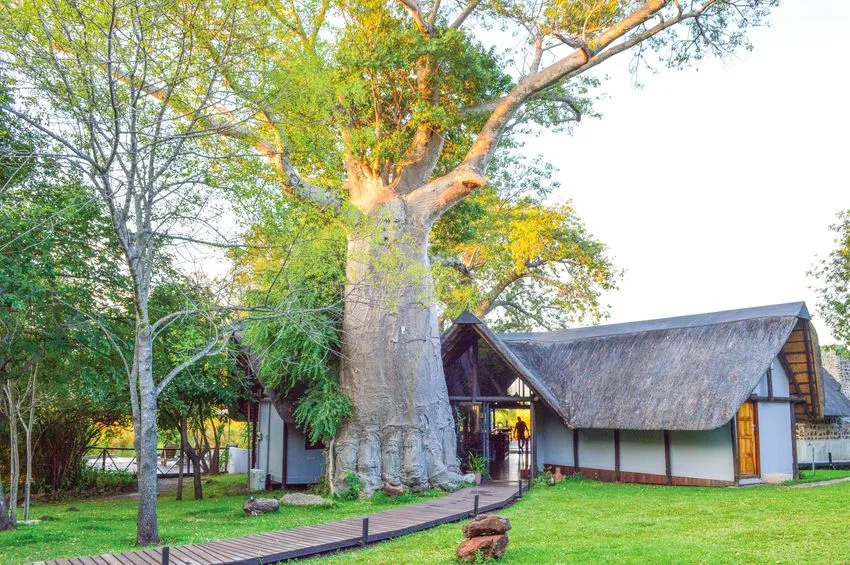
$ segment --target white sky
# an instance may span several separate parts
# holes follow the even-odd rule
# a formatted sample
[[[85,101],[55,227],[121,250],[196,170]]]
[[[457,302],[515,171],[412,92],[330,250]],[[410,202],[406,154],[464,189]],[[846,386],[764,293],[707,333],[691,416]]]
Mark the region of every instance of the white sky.
[[[627,71],[628,54],[599,69],[612,77],[601,89],[609,95],[596,106],[603,119],[582,121],[573,134],[546,134],[526,144],[530,153],[542,153],[560,168],[561,189],[556,198],[572,198],[576,209],[594,235],[609,245],[617,266],[626,270],[619,290],[606,296],[612,323],[801,300],[806,300],[822,344],[834,342],[829,330],[817,317],[813,280],[805,275],[819,256],[825,256],[834,245],[828,227],[841,209],[850,209],[850,184],[846,170],[850,154],[850,66],[846,55],[850,50],[850,3],[845,0],[785,1],[771,16],[772,26],[750,33],[755,49],[725,63],[707,59],[694,69],[642,74],[643,89],[632,89]]]

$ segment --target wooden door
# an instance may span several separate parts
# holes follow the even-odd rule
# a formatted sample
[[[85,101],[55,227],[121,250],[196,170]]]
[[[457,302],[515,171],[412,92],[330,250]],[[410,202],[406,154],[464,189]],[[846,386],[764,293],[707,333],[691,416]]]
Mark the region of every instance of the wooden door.
[[[758,424],[756,404],[752,401],[746,401],[740,408],[737,414],[737,432],[738,454],[739,474],[743,477],[759,476],[759,457]]]

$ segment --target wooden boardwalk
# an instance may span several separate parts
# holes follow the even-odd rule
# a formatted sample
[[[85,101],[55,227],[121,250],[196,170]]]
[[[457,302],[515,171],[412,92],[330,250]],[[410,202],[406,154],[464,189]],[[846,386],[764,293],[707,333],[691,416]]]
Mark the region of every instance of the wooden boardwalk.
[[[374,543],[467,518],[473,514],[476,495],[479,513],[494,510],[510,504],[519,494],[518,484],[489,482],[477,487],[468,487],[441,498],[379,512],[363,517],[299,528],[275,531],[239,538],[234,538],[168,548],[168,562],[173,565],[266,564]],[[54,565],[159,565],[163,563],[163,548],[43,562],[38,563]]]

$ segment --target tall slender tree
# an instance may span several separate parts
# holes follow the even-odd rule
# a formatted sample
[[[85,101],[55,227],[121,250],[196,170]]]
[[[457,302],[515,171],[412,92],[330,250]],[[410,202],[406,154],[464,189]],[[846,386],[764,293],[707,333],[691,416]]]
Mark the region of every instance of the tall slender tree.
[[[219,122],[229,115],[224,73],[230,64],[236,5],[213,5],[179,0],[110,2],[101,0],[83,3],[60,1],[17,2],[4,6],[11,17],[0,18],[0,44],[3,65],[16,80],[16,101],[0,100],[0,109],[15,117],[45,139],[50,150],[29,152],[12,147],[10,153],[14,158],[50,157],[78,172],[89,190],[87,202],[96,201],[108,211],[113,240],[120,249],[123,262],[121,272],[130,287],[133,327],[130,347],[93,312],[82,310],[90,322],[101,327],[119,358],[127,379],[132,415],[139,495],[137,542],[142,546],[159,542],[157,511],[157,399],[170,382],[198,360],[224,350],[242,322],[229,302],[226,284],[213,309],[188,299],[175,311],[153,315],[150,300],[154,287],[170,274],[161,267],[168,264],[168,246],[180,241],[229,245],[215,220],[222,211],[217,205],[216,161],[223,158],[222,146],[209,144],[209,137],[219,138]],[[207,330],[206,341],[154,372],[154,345],[158,336],[174,323],[189,319]],[[219,49],[215,62],[195,55],[199,48]],[[283,311],[256,307],[257,316],[281,316]],[[179,93],[192,92],[191,99]],[[201,27],[205,35],[193,33]]]

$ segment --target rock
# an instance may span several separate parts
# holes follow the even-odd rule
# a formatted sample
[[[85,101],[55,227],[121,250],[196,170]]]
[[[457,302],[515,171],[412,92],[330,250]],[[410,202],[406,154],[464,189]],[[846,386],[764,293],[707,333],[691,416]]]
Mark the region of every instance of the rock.
[[[553,476],[554,483],[558,483],[562,481],[564,477],[560,470],[560,467],[555,467],[555,471],[552,476]]]
[[[508,536],[504,534],[499,535],[484,536],[465,539],[459,546],[457,550],[457,558],[462,562],[473,562],[477,560],[479,555],[484,559],[499,559],[504,556],[508,542]]]
[[[463,533],[466,538],[470,538],[503,534],[511,529],[510,521],[506,518],[496,515],[486,513],[477,515],[469,522],[463,526]]]
[[[403,486],[399,485],[392,485],[388,483],[384,483],[383,489],[386,495],[392,497],[399,496],[404,494],[404,490]]]
[[[310,506],[323,505],[327,504],[327,501],[321,497],[316,495],[300,493],[291,493],[284,495],[279,502],[284,505],[301,506]]]
[[[463,480],[465,483],[474,484],[476,483],[476,475],[473,473],[467,473],[463,475]]]
[[[280,504],[276,499],[262,498],[258,499],[252,496],[243,505],[243,509],[245,513],[252,516],[256,516],[262,513],[277,512],[279,509]]]

